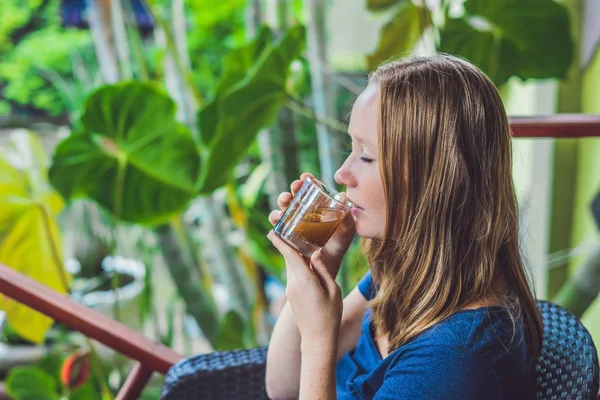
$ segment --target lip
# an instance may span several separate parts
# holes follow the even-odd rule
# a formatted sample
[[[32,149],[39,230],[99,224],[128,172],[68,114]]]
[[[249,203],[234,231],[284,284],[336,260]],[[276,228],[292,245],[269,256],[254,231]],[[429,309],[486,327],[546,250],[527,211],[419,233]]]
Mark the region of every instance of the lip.
[[[346,192],[347,200],[352,203],[352,209],[359,209],[364,211],[364,209],[356,202],[349,196],[348,196]]]
[[[351,214],[356,217],[357,216],[358,216],[364,212],[364,209],[356,205],[351,208]]]

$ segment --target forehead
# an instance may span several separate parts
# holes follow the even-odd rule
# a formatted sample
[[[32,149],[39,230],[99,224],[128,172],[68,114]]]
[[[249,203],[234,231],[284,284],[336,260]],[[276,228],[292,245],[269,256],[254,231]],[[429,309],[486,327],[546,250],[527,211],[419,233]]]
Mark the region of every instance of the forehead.
[[[377,139],[377,129],[378,107],[379,91],[376,85],[369,85],[358,97],[353,106],[349,127],[349,133],[353,138],[366,144],[376,145]]]

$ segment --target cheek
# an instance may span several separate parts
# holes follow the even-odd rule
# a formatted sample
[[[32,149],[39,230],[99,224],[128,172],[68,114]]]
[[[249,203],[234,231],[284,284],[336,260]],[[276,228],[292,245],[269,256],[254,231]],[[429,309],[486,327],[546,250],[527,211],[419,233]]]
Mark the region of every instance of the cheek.
[[[373,213],[372,217],[374,228],[376,231],[376,236],[381,236],[385,227],[385,217],[386,213],[385,204],[385,196],[383,192],[383,188],[380,181],[373,188],[371,192],[371,204],[373,204]]]
[[[361,237],[370,238],[382,237],[385,225],[386,216],[385,199],[382,187],[379,185],[373,185],[368,192],[369,193],[368,198],[369,210],[365,217],[357,219],[357,232]]]
[[[386,214],[385,200],[384,198],[383,191],[379,192],[374,191],[373,194],[372,204],[374,205],[373,214],[372,218],[374,223],[378,230],[378,235],[382,234],[385,226]]]
[[[385,220],[385,213],[386,209],[385,204],[385,196],[381,180],[378,179],[373,182],[369,191],[370,201],[378,215],[381,219]]]

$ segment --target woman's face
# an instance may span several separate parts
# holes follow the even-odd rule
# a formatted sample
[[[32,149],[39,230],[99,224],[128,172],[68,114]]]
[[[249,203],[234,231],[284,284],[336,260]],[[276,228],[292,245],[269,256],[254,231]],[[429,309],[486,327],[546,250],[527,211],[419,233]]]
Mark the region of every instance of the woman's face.
[[[377,86],[369,85],[359,96],[353,106],[349,127],[349,132],[352,142],[352,151],[340,169],[335,173],[335,181],[346,186],[348,198],[357,205],[351,210],[355,218],[357,233],[364,238],[371,238],[382,237],[385,224],[385,198],[379,169],[378,152],[377,117],[378,111],[379,95]]]

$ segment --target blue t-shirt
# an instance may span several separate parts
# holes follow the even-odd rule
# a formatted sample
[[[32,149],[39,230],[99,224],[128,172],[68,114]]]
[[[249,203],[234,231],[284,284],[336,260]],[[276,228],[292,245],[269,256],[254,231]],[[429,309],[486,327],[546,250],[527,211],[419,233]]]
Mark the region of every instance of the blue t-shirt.
[[[356,348],[348,352],[337,364],[337,389],[338,399],[414,400],[421,399],[459,399],[463,400],[480,399],[488,400],[501,399],[535,399],[535,387],[534,366],[527,354],[523,326],[517,321],[515,330],[507,312],[499,307],[486,307],[473,310],[459,311],[424,332],[408,343],[395,350],[382,360],[372,336],[371,309],[367,310],[362,323],[362,332]],[[358,288],[368,301],[376,294],[372,277],[369,271],[358,284]]]

